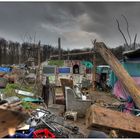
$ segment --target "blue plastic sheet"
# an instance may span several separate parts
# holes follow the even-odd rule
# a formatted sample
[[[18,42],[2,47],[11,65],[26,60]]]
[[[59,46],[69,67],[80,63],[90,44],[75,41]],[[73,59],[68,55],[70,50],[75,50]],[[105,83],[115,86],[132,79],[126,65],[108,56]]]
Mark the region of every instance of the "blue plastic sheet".
[[[11,68],[4,67],[0,67],[0,72],[11,72]]]

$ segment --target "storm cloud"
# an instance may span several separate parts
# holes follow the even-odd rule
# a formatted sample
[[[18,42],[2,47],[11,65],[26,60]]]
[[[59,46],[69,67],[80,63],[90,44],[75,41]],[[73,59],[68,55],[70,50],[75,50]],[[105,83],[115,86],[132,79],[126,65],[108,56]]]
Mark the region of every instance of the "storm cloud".
[[[36,42],[40,40],[44,44],[50,44],[57,47],[57,41],[58,37],[61,37],[62,43],[62,47],[70,49],[73,48],[77,48],[92,47],[91,40],[96,38],[99,41],[103,41],[110,47],[116,47],[125,43],[122,37],[117,28],[117,25],[115,19],[116,17],[120,21],[120,25],[123,31],[126,33],[126,24],[124,20],[121,16],[122,14],[126,16],[129,23],[130,33],[133,39],[136,32],[138,35],[137,42],[140,43],[140,35],[139,37],[140,31],[140,2],[0,2],[0,37],[4,37],[6,39],[20,42],[27,41],[33,42],[34,35]]]

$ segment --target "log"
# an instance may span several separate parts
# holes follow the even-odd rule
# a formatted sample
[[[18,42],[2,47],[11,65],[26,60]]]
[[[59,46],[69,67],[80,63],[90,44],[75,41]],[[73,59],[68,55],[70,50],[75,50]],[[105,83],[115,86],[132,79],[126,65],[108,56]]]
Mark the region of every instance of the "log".
[[[16,129],[18,125],[27,119],[28,116],[25,114],[21,112],[14,111],[2,109],[0,107],[0,138],[1,138],[8,135],[8,129],[10,128],[14,128]]]
[[[96,106],[97,105],[92,105],[89,109],[86,116],[86,127],[89,129],[99,130],[109,134],[109,132],[112,130],[114,130],[119,133],[118,134],[121,138],[121,136],[128,137],[140,137],[140,117],[135,116],[130,114],[116,111],[102,107]]]
[[[95,48],[101,55],[111,68],[120,81],[123,85],[126,90],[130,95],[133,99],[137,107],[140,108],[140,88],[128,73],[124,68],[119,61],[106,46],[103,42],[96,42],[95,44]]]

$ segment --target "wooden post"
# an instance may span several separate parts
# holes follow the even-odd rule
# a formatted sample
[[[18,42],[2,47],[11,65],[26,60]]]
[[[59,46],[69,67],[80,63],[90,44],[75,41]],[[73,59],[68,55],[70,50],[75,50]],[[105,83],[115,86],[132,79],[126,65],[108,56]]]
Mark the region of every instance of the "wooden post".
[[[59,57],[58,59],[61,60],[61,38],[58,38],[58,45]]]
[[[140,88],[128,73],[124,68],[119,61],[112,53],[105,45],[103,42],[96,42],[95,44],[95,48],[101,55],[104,59],[110,66],[113,71],[123,85],[126,90],[130,95],[133,99],[137,107],[140,108]]]
[[[95,83],[96,79],[96,54],[94,52],[93,57],[93,90],[96,91],[96,87]]]
[[[40,74],[41,63],[40,56],[40,42],[39,40],[38,47],[38,66],[36,75],[35,88],[36,89],[39,96],[40,96],[41,92],[40,89],[41,91],[41,87]]]
[[[37,78],[38,84],[40,81],[40,65],[41,67],[40,58],[40,42],[39,40],[38,47],[38,67]]]

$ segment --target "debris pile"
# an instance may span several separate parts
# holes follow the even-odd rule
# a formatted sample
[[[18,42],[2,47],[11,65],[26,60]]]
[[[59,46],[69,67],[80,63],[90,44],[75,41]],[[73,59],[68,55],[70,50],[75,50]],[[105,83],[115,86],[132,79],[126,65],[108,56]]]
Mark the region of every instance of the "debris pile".
[[[140,116],[140,109],[139,111],[140,102],[139,95],[140,97],[139,87],[134,80],[115,57],[107,48],[104,43],[94,42],[95,48],[103,57],[110,66],[104,65],[98,66],[98,77],[95,70],[92,80],[91,73],[92,75],[91,69],[96,66],[89,63],[84,63],[86,67],[90,66],[90,81],[87,77],[89,70],[81,71],[85,73],[75,73],[71,75],[71,67],[62,67],[57,68],[54,66],[46,66],[41,71],[39,66],[34,69],[26,67],[8,68],[0,68],[0,109],[1,113],[0,117],[1,121],[0,133],[0,137],[9,138],[81,138],[85,137],[102,138],[119,138],[140,137],[140,128],[138,124],[140,121],[139,114]],[[113,95],[110,92],[110,88],[108,83],[109,79],[110,69],[114,72],[118,79],[120,86],[124,88],[127,93],[125,97]],[[57,82],[50,82],[52,77],[57,77]],[[79,68],[76,64],[72,67],[76,67],[75,71],[79,72]],[[118,95],[122,95],[121,91]],[[88,136],[87,131],[90,132]],[[56,69],[58,70],[56,74]]]

